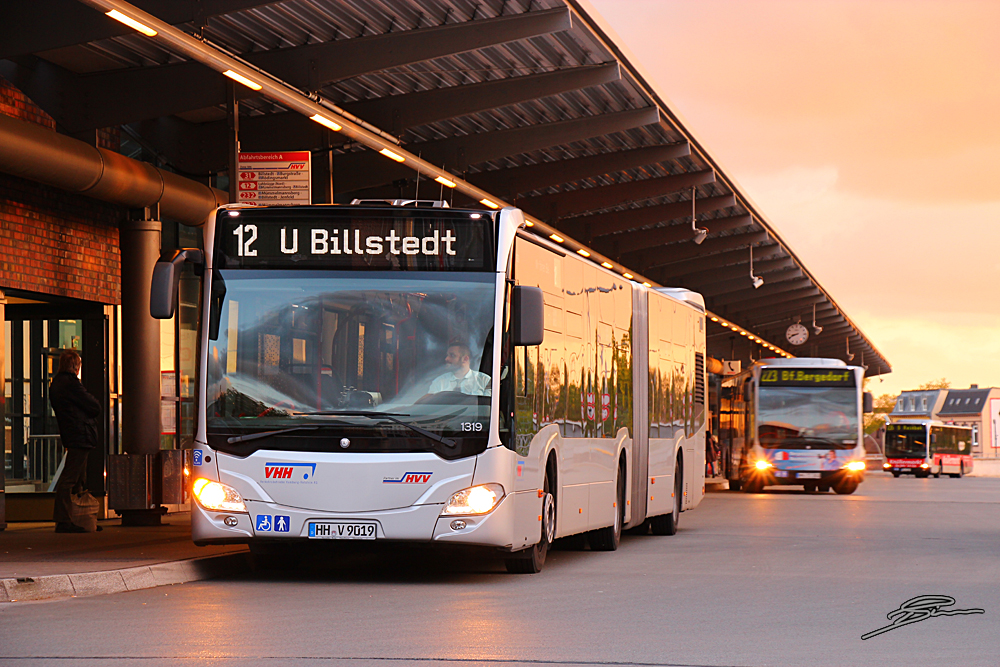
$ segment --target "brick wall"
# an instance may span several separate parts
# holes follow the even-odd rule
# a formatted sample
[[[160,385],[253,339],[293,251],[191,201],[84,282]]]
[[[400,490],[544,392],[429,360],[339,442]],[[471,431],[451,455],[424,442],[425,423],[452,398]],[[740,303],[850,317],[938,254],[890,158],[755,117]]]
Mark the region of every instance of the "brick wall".
[[[122,209],[93,199],[27,180],[0,173],[0,289],[15,289],[46,294],[71,297],[108,304],[120,304],[120,261],[118,223],[123,214]],[[56,130],[54,120],[7,81],[0,77],[0,113]],[[98,132],[97,141],[104,148],[117,149],[119,136],[116,130]]]

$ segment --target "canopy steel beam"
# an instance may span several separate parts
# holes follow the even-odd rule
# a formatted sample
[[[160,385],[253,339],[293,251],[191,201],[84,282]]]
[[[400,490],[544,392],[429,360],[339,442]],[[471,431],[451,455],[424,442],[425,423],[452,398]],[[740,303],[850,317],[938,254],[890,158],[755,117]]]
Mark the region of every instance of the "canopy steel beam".
[[[487,110],[516,104],[617,81],[621,78],[620,65],[616,62],[606,64],[573,68],[473,84],[447,87],[344,104],[344,108],[371,123],[399,136],[407,129],[447,119],[464,116]]]
[[[4,19],[0,24],[0,59],[72,46],[135,33],[121,23],[96,13],[82,4],[68,0],[42,0],[16,1],[4,3]],[[210,17],[273,3],[278,0],[135,0],[136,6],[159,17],[166,22],[174,25],[205,20]]]
[[[811,316],[813,304],[819,307],[824,303],[828,303],[823,295],[808,295],[810,296],[793,298],[789,297],[776,304],[761,305],[745,304],[732,304],[718,308],[714,311],[721,317],[725,317],[752,322],[772,321],[776,319],[802,317]]]
[[[398,135],[411,127],[477,112],[483,109],[509,105],[527,100],[618,80],[621,72],[617,63],[586,67],[463,86],[458,86],[394,96],[344,105],[345,109],[374,125],[385,128]],[[277,150],[287,146],[318,147],[323,142],[315,124],[295,113],[279,113],[246,118],[241,125],[241,142],[246,150],[262,151]],[[212,132],[226,132],[226,120],[201,125]]]
[[[692,239],[694,234],[690,224],[681,223],[658,228],[635,230],[625,233],[598,237],[593,240],[594,245],[613,249],[612,256],[620,256],[641,250]],[[742,228],[752,224],[752,219],[750,215],[737,215],[705,221],[700,221],[699,224],[704,224],[713,232],[719,232]]]
[[[572,18],[568,8],[560,8],[370,36],[285,49],[277,49],[244,56],[263,69],[296,85],[313,89],[338,81],[369,73],[535,37],[566,31],[572,29]]]
[[[561,220],[558,224],[559,228],[587,242],[601,235],[606,235],[630,230],[689,216],[691,212],[691,201],[687,200],[666,204],[604,213],[597,216],[580,216]],[[736,205],[735,195],[730,194],[697,199],[695,203],[696,213],[706,213]]]
[[[460,172],[463,167],[504,157],[529,152],[653,124],[659,121],[659,112],[654,106],[640,109],[611,113],[564,121],[475,134],[438,141],[410,144],[406,147],[410,152],[421,155],[423,159],[453,172]],[[388,183],[411,175],[412,171],[401,165],[393,166],[380,156],[369,153],[358,153],[339,157],[336,161],[337,174],[335,180],[338,192],[351,192]]]
[[[175,168],[188,173],[202,174],[226,169],[227,121],[207,123],[191,123],[174,116],[130,124],[131,128],[158,153],[169,160]],[[247,152],[280,151],[289,146],[296,146],[302,149],[314,149],[325,147],[324,135],[330,131],[298,113],[281,113],[268,115],[240,117],[240,133],[241,151]],[[335,133],[331,133],[334,146],[343,142]]]
[[[331,81],[527,38],[568,30],[572,26],[568,10],[563,8],[469,22],[248,54],[243,56],[246,60],[293,85],[315,91]],[[80,77],[71,90],[61,91],[64,101],[80,118],[81,129],[92,129],[125,124],[219,105],[225,102],[225,79],[196,61],[173,65],[127,69]],[[240,90],[243,97],[254,96],[251,90]]]
[[[672,284],[692,274],[743,264],[747,264],[748,271],[749,253],[744,249],[717,253],[709,256],[699,257],[659,267],[651,274],[653,278],[662,284]],[[754,251],[755,257],[767,258],[777,256],[787,256],[781,246],[776,243],[768,245],[755,246]]]
[[[612,152],[565,160],[559,160],[532,165],[488,171],[469,175],[468,179],[483,188],[510,198],[517,194],[572,182],[588,178],[657,164],[689,155],[691,149],[686,141],[672,144]]]
[[[763,329],[778,327],[787,328],[789,323],[798,320],[808,324],[812,324],[812,305],[816,306],[816,322],[822,324],[821,321],[842,321],[844,317],[828,302],[808,304],[805,310],[800,308],[792,312],[782,312],[776,315],[763,314],[756,312],[747,313],[741,315],[744,319],[752,322],[755,327]]]
[[[672,263],[703,256],[707,258],[714,253],[748,246],[766,241],[769,237],[767,231],[757,231],[710,239],[699,245],[692,242],[675,244],[670,247],[663,247],[639,251],[623,256],[620,260],[623,265],[634,266],[643,273],[654,267],[668,265]]]
[[[771,298],[781,294],[803,290],[814,290],[818,294],[818,289],[808,277],[804,276],[790,280],[772,284],[766,284],[757,290],[753,288],[748,277],[746,284],[749,289],[735,290],[706,300],[706,303],[710,303],[713,310],[732,303],[759,303],[763,305],[773,302]]]
[[[743,273],[723,282],[718,282],[711,285],[704,285],[695,289],[707,299],[742,291],[748,286],[752,287],[748,268]],[[764,286],[783,283],[789,280],[804,278],[803,272],[796,267],[768,273]],[[758,276],[762,275],[763,271],[759,270],[755,262],[754,273]]]
[[[713,269],[690,274],[683,276],[684,284],[697,291],[702,291],[714,285],[749,276],[749,261],[744,263],[724,268]],[[766,275],[795,266],[795,262],[791,257],[785,256],[774,259],[768,259],[769,253],[758,260],[755,251],[754,271],[756,275]]]
[[[542,219],[553,222],[563,217],[575,216],[588,211],[604,209],[619,205],[674,193],[696,186],[715,182],[715,173],[711,170],[703,170],[607,185],[602,185],[570,191],[519,199],[518,205]]]

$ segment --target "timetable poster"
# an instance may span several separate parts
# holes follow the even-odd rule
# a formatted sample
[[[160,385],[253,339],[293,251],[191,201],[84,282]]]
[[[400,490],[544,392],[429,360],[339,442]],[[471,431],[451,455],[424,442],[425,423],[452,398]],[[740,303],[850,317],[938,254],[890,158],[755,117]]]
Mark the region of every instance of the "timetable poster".
[[[311,155],[309,151],[260,153],[241,152],[239,156],[239,170],[238,197],[240,203],[262,206],[286,206],[311,204]]]

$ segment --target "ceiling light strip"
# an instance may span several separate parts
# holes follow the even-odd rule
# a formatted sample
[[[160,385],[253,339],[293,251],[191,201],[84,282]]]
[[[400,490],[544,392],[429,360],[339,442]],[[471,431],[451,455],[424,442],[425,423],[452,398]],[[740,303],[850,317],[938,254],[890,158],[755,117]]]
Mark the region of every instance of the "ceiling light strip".
[[[745,337],[752,342],[771,351],[780,356],[793,359],[794,355],[776,346],[752,332],[733,323],[711,312],[706,310],[706,315],[710,321],[717,324],[725,329]]]

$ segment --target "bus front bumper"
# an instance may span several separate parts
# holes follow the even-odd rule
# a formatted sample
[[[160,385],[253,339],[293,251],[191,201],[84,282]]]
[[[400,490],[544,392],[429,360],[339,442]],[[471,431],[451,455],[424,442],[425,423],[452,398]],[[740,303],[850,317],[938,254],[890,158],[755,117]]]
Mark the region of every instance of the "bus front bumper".
[[[799,486],[806,485],[827,486],[831,487],[841,483],[847,479],[853,478],[859,483],[864,480],[864,470],[854,471],[843,469],[827,471],[784,470],[772,468],[763,470],[751,469],[750,474],[752,478],[762,480],[765,486],[790,485],[795,485]]]
[[[246,500],[247,513],[239,513],[207,510],[192,502],[192,538],[196,545],[247,543],[266,540],[334,541],[339,540],[364,541],[407,541],[428,543],[432,542],[510,548],[513,522],[513,498],[508,494],[489,513],[481,515],[442,515],[442,504],[417,505],[403,508],[370,512],[336,513],[306,510],[257,501]]]

